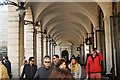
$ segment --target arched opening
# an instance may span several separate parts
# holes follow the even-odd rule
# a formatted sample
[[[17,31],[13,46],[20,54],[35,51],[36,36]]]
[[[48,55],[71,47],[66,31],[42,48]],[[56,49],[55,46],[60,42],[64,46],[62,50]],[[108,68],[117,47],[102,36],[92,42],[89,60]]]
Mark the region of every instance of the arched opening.
[[[63,58],[65,58],[67,63],[68,63],[69,59],[69,54],[67,50],[63,50],[61,56]]]

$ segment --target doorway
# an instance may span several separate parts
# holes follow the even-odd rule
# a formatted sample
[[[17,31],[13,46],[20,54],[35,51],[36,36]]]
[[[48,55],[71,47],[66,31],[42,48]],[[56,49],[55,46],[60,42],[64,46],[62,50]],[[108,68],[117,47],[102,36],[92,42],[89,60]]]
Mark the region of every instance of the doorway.
[[[62,56],[61,54],[62,58],[65,58],[66,59],[66,63],[70,62],[69,61],[69,54],[67,50],[63,50],[62,52]]]

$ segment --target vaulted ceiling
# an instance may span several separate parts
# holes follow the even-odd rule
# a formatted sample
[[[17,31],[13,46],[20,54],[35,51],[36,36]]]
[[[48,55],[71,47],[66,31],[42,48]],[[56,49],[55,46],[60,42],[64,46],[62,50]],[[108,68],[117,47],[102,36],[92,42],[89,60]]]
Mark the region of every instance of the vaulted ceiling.
[[[56,44],[61,44],[63,42],[68,42],[74,45],[78,45],[82,43],[86,37],[86,33],[91,33],[91,26],[93,25],[94,28],[98,27],[98,19],[100,7],[98,6],[101,6],[102,7],[105,12],[107,10],[104,10],[110,7],[102,6],[110,3],[107,3],[105,4],[93,2],[60,2],[28,2],[26,6],[31,8],[32,13],[33,17],[33,20],[36,21],[41,22],[41,27],[42,25],[43,30],[46,30],[48,35],[50,35],[52,39],[56,42],[58,43]]]

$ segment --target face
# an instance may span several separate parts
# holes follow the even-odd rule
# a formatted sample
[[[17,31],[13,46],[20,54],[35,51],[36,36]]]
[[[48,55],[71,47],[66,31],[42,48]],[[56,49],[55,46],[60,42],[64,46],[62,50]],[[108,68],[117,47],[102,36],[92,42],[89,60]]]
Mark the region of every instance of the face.
[[[30,62],[30,64],[34,64],[35,60],[33,59],[31,59]]]
[[[76,64],[76,60],[74,59],[72,59],[71,62],[72,64]]]
[[[96,54],[96,51],[93,51],[93,56],[96,56],[97,52]]]
[[[51,62],[49,58],[45,58],[44,61],[44,66],[45,68],[49,68],[51,66]]]
[[[64,69],[66,69],[66,63],[64,61],[59,67],[59,68]]]
[[[55,64],[58,60],[59,59],[55,57],[57,56],[53,56],[53,61]]]

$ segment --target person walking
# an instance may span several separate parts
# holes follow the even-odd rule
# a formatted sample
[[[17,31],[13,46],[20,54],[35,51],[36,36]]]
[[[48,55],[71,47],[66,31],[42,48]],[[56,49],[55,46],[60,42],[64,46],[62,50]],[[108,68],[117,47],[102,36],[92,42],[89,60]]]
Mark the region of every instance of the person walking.
[[[3,56],[0,52],[0,80],[9,80],[9,77],[7,69],[3,64],[2,60],[3,58]]]
[[[53,54],[53,62],[54,68],[59,59],[59,57],[56,53],[54,56]]]
[[[90,77],[90,79],[95,80],[101,80],[101,66],[100,61],[104,60],[104,58],[100,52],[95,48],[94,48],[92,52],[92,55],[89,56],[86,63],[86,68],[85,66],[86,70],[86,78]]]
[[[34,57],[30,57],[29,59],[29,63],[24,65],[24,67],[20,78],[22,79],[20,80],[24,79],[24,74],[25,76],[25,80],[33,80],[35,74],[37,70],[37,65],[33,64],[35,63],[35,61]]]
[[[7,69],[8,74],[10,79],[13,77],[11,69],[11,64],[10,60],[9,60],[7,55],[5,56],[3,56],[3,63]]]
[[[41,80],[39,79],[44,80],[48,80],[49,76],[51,73],[54,67],[51,65],[51,60],[50,56],[45,56],[43,62],[44,60],[43,65],[43,66],[38,69],[34,77],[34,80]]]
[[[81,78],[81,73],[82,73],[80,64],[78,64],[77,59],[75,56],[72,56],[70,60],[70,64],[68,66],[70,69],[74,79],[76,80],[80,80]]]
[[[23,70],[25,64],[28,64],[27,60],[23,60],[23,64],[20,68],[20,76],[22,74]],[[25,79],[25,74],[24,77]]]

